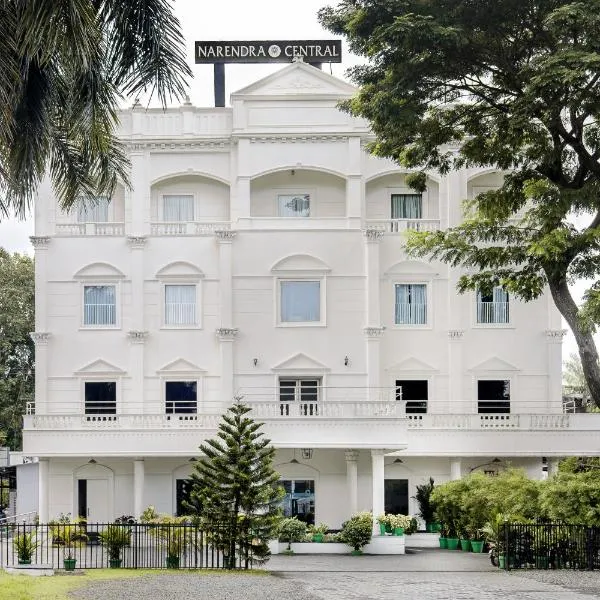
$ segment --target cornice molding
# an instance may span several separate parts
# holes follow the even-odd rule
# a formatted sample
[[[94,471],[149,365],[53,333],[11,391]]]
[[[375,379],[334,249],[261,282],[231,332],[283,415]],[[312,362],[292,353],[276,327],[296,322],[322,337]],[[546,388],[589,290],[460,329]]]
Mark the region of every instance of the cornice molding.
[[[201,150],[206,149],[214,150],[217,149],[229,149],[233,143],[230,138],[220,139],[201,139],[181,141],[182,140],[161,142],[153,141],[139,141],[126,143],[126,149],[130,152],[157,151]]]
[[[224,229],[216,230],[215,229],[214,233],[218,241],[222,243],[232,242],[237,233],[238,232],[230,230]]]
[[[379,242],[383,239],[384,231],[381,229],[370,228],[363,230],[363,235],[365,236],[367,243],[375,243]]]
[[[248,138],[251,144],[271,144],[275,143],[282,144],[288,143],[292,144],[303,143],[343,142],[347,142],[350,136],[346,135],[337,135],[334,134],[330,135],[288,135],[284,136],[280,135],[269,135],[257,137],[250,137]]]
[[[143,249],[147,242],[147,237],[142,235],[138,236],[127,236],[127,241],[131,249]]]

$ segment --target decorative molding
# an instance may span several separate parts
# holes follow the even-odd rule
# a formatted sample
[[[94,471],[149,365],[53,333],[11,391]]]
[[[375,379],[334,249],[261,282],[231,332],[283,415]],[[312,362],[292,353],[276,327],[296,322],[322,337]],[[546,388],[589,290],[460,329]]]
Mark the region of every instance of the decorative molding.
[[[450,341],[462,341],[464,334],[464,330],[461,330],[455,329],[453,330],[449,330],[448,333],[448,337]]]
[[[52,334],[49,332],[30,332],[30,336],[36,345],[47,345]]]
[[[363,329],[364,334],[370,339],[379,339],[383,334],[386,328],[384,326],[376,327],[370,326],[372,327],[367,327]]]
[[[334,135],[294,136],[295,135],[281,136],[274,135],[272,136],[250,137],[249,140],[251,144],[258,144],[289,143],[293,144],[298,143],[312,143],[335,142],[348,142],[348,135]]]
[[[192,150],[207,149],[211,150],[220,149],[227,149],[231,147],[231,139],[212,139],[210,140],[180,141],[156,142],[140,142],[130,143],[126,145],[127,150],[131,152],[140,152],[148,150],[153,151],[169,151]]]
[[[146,236],[141,235],[139,236],[127,236],[127,241],[131,249],[142,249],[145,247],[147,240]]]
[[[384,233],[383,229],[364,229],[363,233],[368,243],[373,243],[380,242],[383,237]]]
[[[567,335],[568,331],[565,329],[558,329],[556,330],[546,330],[546,336],[549,341],[562,342],[563,338]]]
[[[348,449],[349,450],[345,450],[345,458],[346,462],[357,462],[359,457],[359,452],[358,450],[354,450]]]
[[[131,343],[140,344],[144,344],[149,334],[149,331],[139,330],[131,330],[127,332],[127,336]]]
[[[220,341],[233,341],[239,332],[239,328],[216,328],[216,334]]]
[[[51,240],[51,236],[30,236],[30,240],[32,245],[34,246],[35,250],[42,250],[47,248]]]
[[[214,231],[216,237],[218,241],[224,243],[228,243],[232,242],[237,233],[236,231],[228,230],[224,229],[220,229]]]

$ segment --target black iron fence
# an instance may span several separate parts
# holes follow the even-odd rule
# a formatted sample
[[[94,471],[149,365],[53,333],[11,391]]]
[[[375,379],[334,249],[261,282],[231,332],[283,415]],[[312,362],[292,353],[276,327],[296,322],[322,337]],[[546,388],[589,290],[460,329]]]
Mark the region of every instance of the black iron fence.
[[[600,527],[554,523],[537,523],[533,524],[505,523],[502,529],[499,544],[500,567],[508,570],[529,568],[546,569],[584,569],[589,570],[600,569]]]
[[[238,541],[234,546],[227,542],[232,538],[226,525],[201,526],[192,524],[151,523],[115,524],[65,523],[37,525],[24,523],[7,525],[0,539],[0,565],[12,567],[22,564],[42,565],[55,569],[86,569],[105,568],[162,569],[166,568],[183,569],[246,569],[254,567],[253,545],[256,540],[249,533],[235,536]],[[230,559],[231,551],[235,556]]]

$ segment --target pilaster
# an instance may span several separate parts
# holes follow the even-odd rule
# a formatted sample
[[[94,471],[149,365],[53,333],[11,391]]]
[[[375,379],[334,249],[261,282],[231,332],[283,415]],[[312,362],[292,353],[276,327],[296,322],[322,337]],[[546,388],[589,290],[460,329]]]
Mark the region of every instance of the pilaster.
[[[460,480],[462,477],[462,462],[460,458],[451,458],[450,463],[450,479],[454,481],[455,480]]]
[[[48,523],[49,519],[49,460],[46,458],[40,458],[38,464],[38,510],[39,522],[43,524]]]
[[[567,333],[566,329],[546,329],[547,353],[547,362],[548,384],[547,402],[546,411],[551,413],[556,412],[562,412],[562,348],[563,340]]]
[[[384,458],[385,450],[376,449],[371,450],[372,468],[372,503],[373,525],[373,535],[379,535],[379,527],[377,521],[377,516],[385,512],[385,473]]]
[[[358,512],[358,462],[359,452],[356,450],[345,450],[346,470],[346,479],[348,498],[348,517]]]
[[[233,351],[233,343],[238,333],[238,328],[222,327],[216,330],[216,334],[220,344],[221,374],[220,372],[221,386],[221,400],[223,404],[223,408],[230,406],[233,401],[233,380],[234,376]]]
[[[144,491],[145,469],[144,459],[138,458],[134,460],[134,517],[138,520],[144,509]]]
[[[221,328],[232,328],[233,320],[233,308],[232,303],[233,291],[232,268],[233,270],[232,253],[232,242],[237,232],[229,230],[217,230],[215,233],[219,248],[219,276],[220,298],[220,306]]]
[[[367,373],[367,382],[369,398],[374,400],[378,399],[380,384],[380,345],[381,339],[385,330],[384,326],[371,326],[363,329],[365,335],[366,341]]]
[[[143,414],[145,412],[144,401],[144,371],[145,353],[144,344],[148,336],[148,332],[143,330],[128,330],[127,336],[130,343],[129,356],[130,371],[132,380],[132,396],[126,401],[122,403],[122,412],[125,413]],[[135,518],[139,517],[138,513]]]
[[[465,404],[464,389],[464,362],[463,357],[464,351],[462,342],[464,337],[464,331],[460,329],[450,329],[448,332],[448,363],[449,385],[449,406],[446,407],[447,412],[467,412],[467,408]]]
[[[48,345],[52,334],[48,332],[33,332],[29,334],[35,343],[35,371],[36,375],[35,380],[35,412],[38,414],[47,414],[47,390],[48,368]]]
[[[130,152],[129,156],[131,165],[130,175],[131,183],[131,187],[126,189],[125,193],[126,209],[126,231],[133,236],[149,235],[151,207],[150,208],[151,193],[149,175],[149,167],[148,163],[149,159],[145,148],[139,144],[132,144],[130,147]],[[134,122],[137,115],[137,110],[132,110],[132,118]]]

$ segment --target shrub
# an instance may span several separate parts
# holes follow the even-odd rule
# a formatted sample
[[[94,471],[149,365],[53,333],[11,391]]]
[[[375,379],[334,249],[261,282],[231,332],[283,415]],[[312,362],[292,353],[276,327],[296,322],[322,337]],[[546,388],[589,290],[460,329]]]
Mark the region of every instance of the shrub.
[[[544,511],[550,519],[576,524],[583,524],[589,526],[600,526],[600,471],[594,471],[573,473],[562,471],[541,485],[540,503]]]
[[[305,522],[300,521],[295,517],[291,518],[282,519],[279,529],[279,540],[288,543],[288,550],[292,549],[290,545],[293,542],[303,542],[307,535],[307,526]]]
[[[427,483],[416,486],[416,495],[413,497],[417,502],[419,506],[419,516],[427,523],[432,523],[434,520],[435,507],[430,498],[434,488],[434,479],[430,477],[429,482]]]
[[[370,542],[372,534],[372,530],[373,524],[371,512],[362,512],[354,515],[347,521],[343,525],[342,531],[340,535],[340,540],[344,543],[352,547],[354,551],[359,551],[362,547]]]

